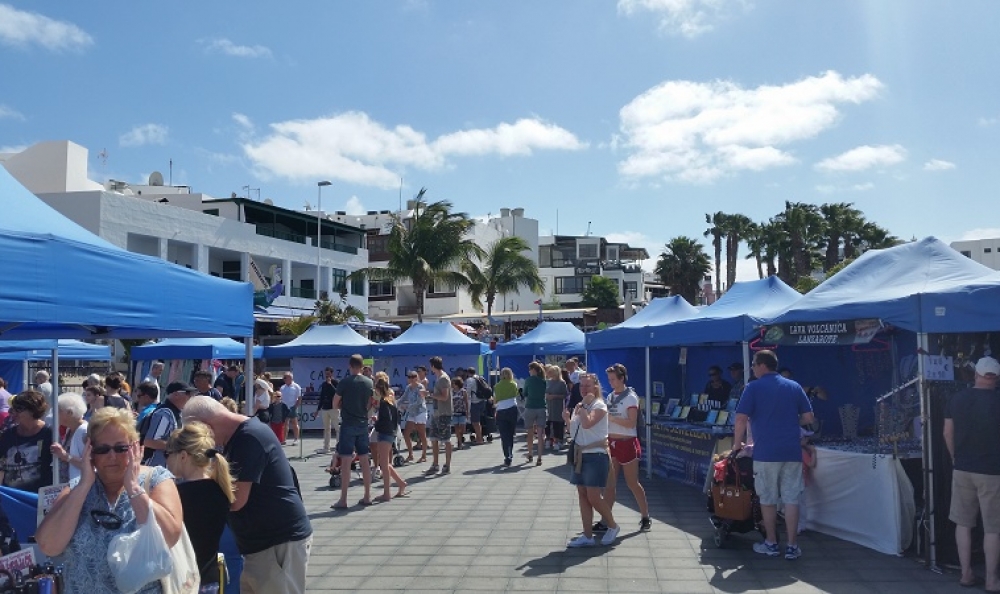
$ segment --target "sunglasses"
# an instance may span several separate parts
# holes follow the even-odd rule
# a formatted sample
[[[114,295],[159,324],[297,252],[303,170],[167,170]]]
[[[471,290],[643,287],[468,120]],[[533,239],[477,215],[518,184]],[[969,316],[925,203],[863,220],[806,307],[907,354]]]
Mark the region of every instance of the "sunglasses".
[[[121,517],[110,511],[97,510],[95,509],[90,512],[93,521],[100,527],[110,530],[117,530],[121,528],[123,521]]]
[[[92,454],[97,455],[105,455],[109,453],[113,450],[115,453],[122,454],[126,453],[130,450],[131,444],[118,444],[114,445],[102,444],[92,448]]]

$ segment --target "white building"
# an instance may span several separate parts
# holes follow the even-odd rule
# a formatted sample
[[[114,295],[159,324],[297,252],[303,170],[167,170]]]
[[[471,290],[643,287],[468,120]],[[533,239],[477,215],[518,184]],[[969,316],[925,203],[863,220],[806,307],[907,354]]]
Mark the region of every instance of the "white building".
[[[154,171],[147,185],[132,185],[110,179],[105,186],[87,178],[87,149],[68,141],[42,142],[15,154],[0,155],[0,161],[16,179],[52,207],[105,240],[128,251],[154,256],[208,274],[237,281],[249,280],[260,286],[271,286],[280,270],[284,293],[273,304],[311,312],[317,294],[338,300],[338,293],[346,293],[348,303],[366,312],[368,308],[365,283],[351,283],[346,277],[352,272],[369,264],[363,229],[323,217],[318,213],[293,211],[262,202],[236,197],[217,199],[184,186],[164,186],[162,176]],[[155,287],[136,287],[140,290],[155,290]]]
[[[477,221],[467,236],[485,249],[500,237],[514,235],[521,237],[530,247],[524,254],[537,262],[538,244],[538,220],[524,217],[524,208],[503,208],[499,217]],[[408,201],[406,210],[394,212],[389,210],[371,211],[364,215],[350,215],[339,211],[330,217],[334,220],[363,229],[367,234],[368,255],[372,266],[385,265],[389,258],[387,243],[394,219],[399,218],[405,222],[413,216],[414,202]],[[410,281],[396,283],[372,280],[369,284],[368,313],[373,318],[397,321],[414,321],[417,316],[417,296]],[[467,290],[430,286],[424,300],[424,319],[464,317],[468,319],[481,319],[485,311],[477,309]],[[492,309],[495,316],[503,313],[535,310],[534,301],[540,297],[525,289],[516,294],[498,296]]]
[[[977,262],[995,270],[1000,270],[1000,238],[992,238],[990,239],[985,239],[951,242],[950,247]]]
[[[618,287],[620,302],[624,302],[626,291],[630,293],[633,303],[645,302],[646,292],[642,261],[650,257],[644,248],[635,248],[623,243],[612,243],[601,237],[593,236],[574,236],[556,235],[539,237],[539,268],[546,285],[546,302],[557,302],[564,307],[580,307],[583,297],[583,293],[593,276],[603,276],[615,282]]]

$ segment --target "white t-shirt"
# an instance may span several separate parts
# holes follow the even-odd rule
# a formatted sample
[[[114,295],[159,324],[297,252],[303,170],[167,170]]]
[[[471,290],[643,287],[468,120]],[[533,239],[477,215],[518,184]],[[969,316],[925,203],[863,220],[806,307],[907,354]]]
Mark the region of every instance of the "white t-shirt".
[[[633,408],[637,410],[639,405],[637,395],[629,388],[625,388],[625,392],[623,393],[609,395],[608,404],[608,415],[610,422],[609,432],[612,434],[633,437],[637,436],[636,427],[626,427],[618,423],[619,420],[628,420],[628,410]]]
[[[570,436],[574,438],[574,442],[581,448],[597,442],[602,441],[608,437],[608,415],[606,414],[602,419],[590,428],[585,428],[580,425],[578,417],[571,418],[570,427]],[[602,399],[597,399],[588,407],[583,407],[588,410],[608,410],[607,404]],[[596,449],[585,453],[598,453],[603,450]]]
[[[290,384],[282,384],[280,388],[281,399],[284,404],[290,408],[294,407],[302,395],[302,389],[297,383],[293,382]]]
[[[471,402],[476,403],[483,401],[476,394],[478,387],[478,383],[474,377],[471,377],[464,380],[464,387],[468,394]]]
[[[569,376],[570,380],[573,384],[577,384],[580,383],[580,377],[581,371],[579,370],[573,370],[575,371],[569,373]]]
[[[74,432],[69,443],[68,456],[75,458],[82,458],[84,451],[85,443],[85,439],[87,432],[88,423],[84,420],[79,427]],[[68,469],[69,477],[59,477],[65,480],[72,480],[80,477],[81,470],[72,464],[68,464]]]

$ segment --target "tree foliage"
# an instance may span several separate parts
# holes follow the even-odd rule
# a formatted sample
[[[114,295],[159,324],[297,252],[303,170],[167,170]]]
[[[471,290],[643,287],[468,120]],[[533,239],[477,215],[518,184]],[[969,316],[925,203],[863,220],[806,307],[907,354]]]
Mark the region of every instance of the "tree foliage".
[[[618,285],[612,280],[602,276],[594,275],[590,280],[582,295],[582,303],[584,307],[595,307],[605,309],[616,308],[619,304]]]
[[[297,317],[279,321],[278,326],[280,332],[284,334],[301,335],[314,324],[327,325],[338,325],[347,323],[353,320],[362,322],[367,318],[364,312],[346,303],[343,297],[339,304],[325,299],[317,300],[314,304],[314,310],[312,314]]]
[[[672,295],[680,295],[691,304],[697,304],[703,278],[711,271],[711,262],[701,243],[694,239],[684,236],[672,238],[665,246],[659,257],[655,269],[655,273],[664,285],[668,286]]]
[[[538,295],[543,295],[545,287],[536,262],[523,252],[531,250],[526,241],[518,236],[504,236],[492,243],[487,249],[479,265],[468,266],[469,290],[472,301],[480,309],[485,298],[487,316],[491,316],[494,303],[498,294],[502,296],[511,293],[517,293],[523,287]]]

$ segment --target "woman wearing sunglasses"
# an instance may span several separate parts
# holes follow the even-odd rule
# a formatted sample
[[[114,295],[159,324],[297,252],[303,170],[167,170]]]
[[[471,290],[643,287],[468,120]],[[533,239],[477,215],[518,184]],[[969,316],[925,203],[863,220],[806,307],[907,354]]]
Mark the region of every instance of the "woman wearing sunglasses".
[[[182,507],[176,486],[169,471],[161,467],[140,466],[141,451],[133,418],[128,410],[106,407],[95,411],[88,425],[88,443],[84,452],[80,478],[70,482],[70,487],[63,490],[36,532],[36,541],[42,552],[49,556],[58,556],[57,562],[64,565],[64,577],[67,592],[84,592],[88,594],[111,594],[117,592],[114,576],[106,558],[110,542],[116,535],[134,532],[146,521],[151,509],[168,546],[173,546],[179,539],[183,525]],[[142,594],[154,594],[162,592],[160,581],[153,581],[138,590]]]

